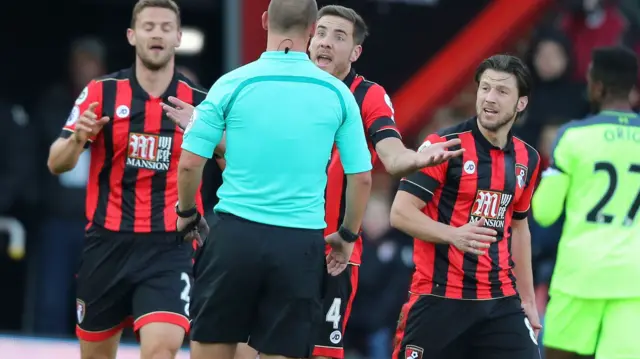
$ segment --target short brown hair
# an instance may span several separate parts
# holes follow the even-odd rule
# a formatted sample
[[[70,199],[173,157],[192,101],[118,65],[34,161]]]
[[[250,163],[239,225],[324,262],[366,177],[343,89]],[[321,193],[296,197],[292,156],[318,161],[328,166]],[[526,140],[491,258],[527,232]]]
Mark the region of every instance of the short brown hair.
[[[366,24],[362,17],[353,9],[338,5],[328,5],[320,9],[318,16],[318,20],[324,16],[334,16],[339,17],[348,21],[352,23],[354,28],[353,33],[354,42],[358,45],[362,44],[368,35],[368,29]]]
[[[146,8],[163,8],[168,9],[172,11],[176,14],[178,26],[179,28],[181,24],[180,15],[180,8],[174,0],[138,0],[136,4],[133,9],[130,28],[134,28],[138,15]]]
[[[294,30],[303,31],[310,27],[317,20],[318,9],[316,0],[271,0],[268,9],[269,27],[277,32],[284,33]]]
[[[529,70],[522,60],[518,57],[504,54],[498,54],[485,59],[477,68],[475,74],[475,82],[479,85],[480,79],[486,70],[494,70],[494,71],[507,73],[512,75],[516,78],[519,97],[525,96],[529,96],[532,88],[532,78]]]

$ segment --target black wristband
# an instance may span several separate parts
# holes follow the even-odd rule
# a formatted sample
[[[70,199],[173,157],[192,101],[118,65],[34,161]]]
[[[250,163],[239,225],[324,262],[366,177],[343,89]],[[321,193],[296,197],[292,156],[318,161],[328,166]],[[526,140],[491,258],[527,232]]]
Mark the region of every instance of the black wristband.
[[[197,213],[198,213],[197,208],[196,206],[195,206],[190,209],[182,211],[180,211],[178,202],[177,204],[176,202],[176,208],[175,206],[176,214],[179,216],[177,217],[185,218],[189,218],[193,216]]]
[[[348,229],[342,226],[338,229],[338,233],[342,238],[345,242],[352,243],[356,241],[360,237],[360,233],[354,233]]]

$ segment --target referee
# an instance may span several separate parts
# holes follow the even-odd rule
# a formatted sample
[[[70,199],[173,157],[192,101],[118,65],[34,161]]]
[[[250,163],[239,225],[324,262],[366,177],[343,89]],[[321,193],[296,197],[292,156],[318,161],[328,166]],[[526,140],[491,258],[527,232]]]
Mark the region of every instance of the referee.
[[[334,248],[327,260],[329,273],[336,275],[345,269],[360,227],[371,186],[371,159],[366,142],[359,108],[351,92],[343,82],[315,66],[305,54],[318,12],[316,0],[272,0],[261,21],[268,32],[267,49],[258,60],[222,76],[213,86],[204,101],[197,107],[186,130],[179,165],[178,229],[187,230],[197,217],[194,198],[200,182],[203,167],[226,131],[226,167],[218,194],[220,199],[211,222],[211,239],[205,243],[195,263],[191,311],[192,321],[192,358],[233,358],[237,342],[246,342],[260,352],[262,358],[280,357],[305,358],[311,355],[315,338],[313,330],[322,317],[323,282],[327,272],[324,251],[324,192],[327,180],[326,170],[334,142],[338,147],[348,183],[344,221],[338,232],[328,236],[326,241]]]

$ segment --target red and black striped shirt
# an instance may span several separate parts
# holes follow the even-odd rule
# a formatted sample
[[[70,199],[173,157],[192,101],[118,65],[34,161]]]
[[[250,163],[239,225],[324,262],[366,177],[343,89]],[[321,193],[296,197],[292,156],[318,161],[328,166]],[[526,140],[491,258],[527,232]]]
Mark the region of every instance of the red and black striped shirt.
[[[95,112],[98,117],[107,116],[111,119],[97,136],[92,137],[87,145],[91,152],[90,174],[87,186],[86,215],[89,222],[88,227],[94,225],[113,231],[142,233],[157,232],[172,232],[176,230],[175,205],[178,201],[177,184],[177,167],[180,156],[183,132],[162,112],[161,103],[171,95],[195,106],[205,99],[206,93],[177,71],[165,93],[160,97],[153,97],[146,93],[136,80],[134,67],[91,81],[79,96],[60,136],[67,138],[74,132],[76,119],[94,102],[100,103]],[[202,213],[202,199],[199,193],[196,200]]]
[[[414,260],[416,268],[412,278],[411,291],[418,294],[428,294],[457,299],[488,299],[516,295],[516,289],[511,252],[511,220],[521,220],[527,217],[531,199],[539,174],[540,156],[536,150],[518,138],[510,135],[507,146],[503,149],[494,146],[480,133],[476,117],[461,124],[428,136],[423,146],[459,137],[465,150],[464,155],[437,166],[426,168],[403,179],[398,189],[410,193],[424,201],[426,205],[423,209],[424,214],[437,221],[457,228],[485,217],[487,226],[497,230],[497,241],[493,243],[485,255],[481,256],[464,253],[455,247],[447,244],[436,244],[414,238]]]
[[[372,163],[376,160],[375,146],[381,140],[392,137],[401,139],[401,135],[394,122],[394,110],[390,98],[383,87],[360,76],[352,69],[343,82],[351,89],[359,106],[368,142],[369,149],[371,153]],[[345,199],[347,180],[342,166],[337,148],[334,146],[328,168],[325,198],[325,220],[327,224],[324,235],[328,235],[337,231],[343,220],[345,212]],[[362,242],[361,238],[356,242],[350,262],[357,264],[361,264]],[[326,251],[330,251],[331,247],[327,246]]]

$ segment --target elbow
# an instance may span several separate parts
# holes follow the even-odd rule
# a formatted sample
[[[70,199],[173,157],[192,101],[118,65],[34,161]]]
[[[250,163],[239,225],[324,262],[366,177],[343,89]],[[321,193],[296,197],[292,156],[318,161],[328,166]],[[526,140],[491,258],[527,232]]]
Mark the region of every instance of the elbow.
[[[358,187],[370,189],[372,185],[372,178],[371,173],[372,172],[369,171],[365,172],[354,174],[350,176],[354,184],[356,184]]]
[[[59,175],[70,170],[69,166],[59,163],[52,158],[50,155],[47,162],[47,166],[49,171],[52,175]]]
[[[402,230],[402,224],[404,216],[403,215],[401,208],[401,206],[397,205],[395,201],[393,202],[390,212],[390,223],[391,227],[400,230]]]

